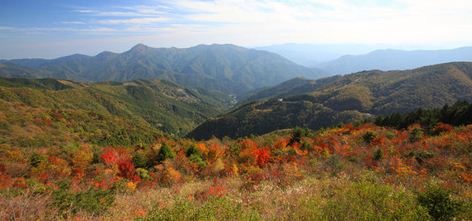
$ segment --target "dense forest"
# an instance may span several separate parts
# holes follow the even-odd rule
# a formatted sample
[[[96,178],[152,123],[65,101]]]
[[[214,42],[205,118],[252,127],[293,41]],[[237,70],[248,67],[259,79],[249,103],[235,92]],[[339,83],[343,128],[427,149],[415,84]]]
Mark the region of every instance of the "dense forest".
[[[402,114],[400,113],[395,113],[390,115],[382,116],[378,116],[375,120],[376,125],[394,127],[401,129],[407,128],[409,125],[417,123],[421,125],[431,131],[437,123],[443,123],[458,126],[470,124],[472,123],[472,105],[465,101],[459,101],[450,106],[446,104],[446,105],[441,108],[435,109],[427,109],[425,110],[421,109],[415,110],[417,111]]]

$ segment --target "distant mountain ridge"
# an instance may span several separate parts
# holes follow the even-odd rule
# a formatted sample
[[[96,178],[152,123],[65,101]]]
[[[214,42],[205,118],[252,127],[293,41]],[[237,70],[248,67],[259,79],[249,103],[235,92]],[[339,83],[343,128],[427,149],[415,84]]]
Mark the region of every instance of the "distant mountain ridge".
[[[225,114],[207,121],[190,132],[188,136],[198,139],[204,139],[212,136],[221,137],[237,137],[262,134],[280,129],[291,128],[298,126],[316,129],[341,123],[364,119],[373,115],[382,115],[391,113],[412,111],[418,108],[435,108],[454,103],[458,100],[472,101],[472,62],[456,62],[423,67],[414,70],[384,72],[380,71],[368,71],[342,76],[332,77],[318,80],[294,79],[273,87],[253,93],[242,105]]]
[[[461,62],[472,61],[472,47],[463,47],[461,48],[442,50],[415,50],[409,51],[389,49],[381,50],[376,50],[366,54],[360,55],[346,55],[334,60],[315,65],[315,67],[322,69],[334,74],[346,74],[369,70],[381,70],[385,71],[392,70],[403,70],[416,68],[424,66],[450,62]]]
[[[289,43],[284,44],[280,44],[257,47],[255,49],[263,50],[275,53],[280,55],[296,63],[309,67],[313,67],[318,64],[334,60],[344,55],[349,54],[364,54],[384,46],[380,45],[349,44],[319,44]]]
[[[157,78],[169,80],[190,88],[203,88],[220,91],[230,94],[240,95],[251,90],[263,87],[275,85],[291,78],[298,77],[318,78],[323,71],[298,65],[274,53],[240,47],[233,45],[200,45],[189,48],[152,48],[142,44],[138,44],[124,53],[103,52],[95,56],[89,56],[77,54],[54,59],[17,59],[0,61],[3,65],[0,69],[0,76],[7,77],[28,77],[41,78],[45,77],[90,82],[115,81],[126,81],[140,79],[153,79]]]

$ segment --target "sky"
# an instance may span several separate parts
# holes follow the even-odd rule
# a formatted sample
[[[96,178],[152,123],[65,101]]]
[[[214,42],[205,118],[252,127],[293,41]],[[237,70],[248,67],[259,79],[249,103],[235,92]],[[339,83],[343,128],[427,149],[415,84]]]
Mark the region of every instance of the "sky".
[[[245,1],[225,0],[96,0],[0,0],[0,59],[41,57],[52,58],[77,53],[94,55],[102,51],[123,52],[140,42],[153,47],[188,47],[200,44],[227,43],[250,47],[289,43],[334,44],[376,44],[407,49],[428,48],[451,48],[472,45],[472,0],[268,0],[249,0]]]

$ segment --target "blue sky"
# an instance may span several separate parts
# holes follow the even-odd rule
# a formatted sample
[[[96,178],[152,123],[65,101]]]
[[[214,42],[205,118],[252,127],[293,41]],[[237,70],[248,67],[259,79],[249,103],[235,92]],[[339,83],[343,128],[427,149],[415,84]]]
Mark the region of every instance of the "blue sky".
[[[44,57],[49,58],[78,53],[93,55],[105,50],[123,52],[139,42],[155,47],[187,47],[199,44],[222,43],[231,43],[249,47],[285,43],[302,43],[335,44],[341,43],[374,44],[397,46],[401,48],[445,48],[472,45],[472,1],[468,0],[299,0],[254,0],[250,1],[222,0],[175,0],[171,1],[155,0],[102,0],[98,1],[86,0],[0,0],[0,58]]]

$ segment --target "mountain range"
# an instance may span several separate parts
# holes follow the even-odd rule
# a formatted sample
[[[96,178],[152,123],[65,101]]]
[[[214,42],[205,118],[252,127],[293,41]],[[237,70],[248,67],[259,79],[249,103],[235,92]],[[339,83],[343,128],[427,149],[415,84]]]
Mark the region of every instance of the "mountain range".
[[[0,76],[9,77],[48,78],[63,79],[86,82],[121,81],[141,79],[164,79],[175,82],[189,88],[204,88],[208,90],[219,91],[228,94],[241,95],[251,90],[267,86],[272,86],[294,77],[302,76],[315,79],[320,77],[323,72],[315,68],[308,68],[298,65],[279,55],[264,51],[244,48],[233,45],[200,45],[189,48],[152,48],[139,43],[128,51],[121,53],[103,52],[95,56],[89,56],[77,54],[50,60],[44,59],[18,59],[1,61]]]
[[[403,70],[416,68],[424,66],[450,62],[467,61],[472,61],[472,47],[464,47],[452,49],[428,50],[411,50],[389,49],[396,47],[392,45],[373,45],[351,44],[287,44],[273,45],[261,47],[257,47],[256,49],[264,50],[276,53],[296,63],[309,67],[315,67],[333,75],[336,74],[348,74],[368,70],[380,70],[384,71],[395,70]]]
[[[366,54],[356,55],[346,55],[334,60],[314,65],[316,67],[330,72],[336,74],[347,74],[367,70],[381,70],[385,71],[392,70],[402,70],[416,68],[429,65],[451,62],[466,61],[472,61],[472,47],[464,47],[462,48],[443,50],[414,50],[410,51],[389,49],[381,50],[376,50]]]
[[[188,134],[191,138],[204,139],[212,136],[221,137],[227,136],[234,137],[263,134],[271,131],[299,126],[317,129],[342,123],[361,120],[377,115],[411,111],[420,108],[435,108],[461,100],[472,101],[472,62],[456,62],[423,67],[417,69],[402,71],[368,71],[342,76],[337,76],[319,80],[295,79],[288,81],[274,87],[254,92],[243,101],[241,105],[227,113],[207,121]]]
[[[345,55],[352,55],[365,54],[379,48],[384,48],[389,46],[385,45],[376,45],[354,44],[313,44],[291,43],[287,43],[285,44],[280,44],[257,47],[255,49],[267,51],[275,53],[280,55],[296,63],[309,67],[313,67],[318,64],[331,61]]]

